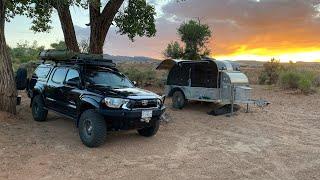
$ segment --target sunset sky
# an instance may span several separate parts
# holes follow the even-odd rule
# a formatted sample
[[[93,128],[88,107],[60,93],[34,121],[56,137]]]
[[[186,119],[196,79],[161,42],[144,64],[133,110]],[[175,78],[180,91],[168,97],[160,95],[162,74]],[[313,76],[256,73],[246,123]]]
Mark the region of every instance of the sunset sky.
[[[320,0],[188,0],[178,3],[174,0],[149,0],[149,2],[155,6],[157,11],[157,35],[153,38],[136,38],[135,42],[130,42],[126,36],[120,36],[117,32],[116,28],[112,26],[105,43],[104,52],[113,55],[142,56],[147,56],[162,59],[162,52],[170,41],[179,40],[176,30],[181,23],[191,19],[200,18],[203,23],[207,23],[212,28],[213,36],[209,44],[212,51],[212,57],[219,59],[242,60],[254,60],[265,61],[275,57],[283,62],[292,61],[320,61],[320,6],[316,5]],[[44,45],[48,48],[50,43],[63,39],[63,35],[60,27],[60,23],[57,14],[53,14],[52,25],[55,28],[49,33],[39,33],[35,34],[29,30],[30,26],[30,21],[24,17],[17,17],[9,23],[7,23],[6,29],[7,41],[10,46],[14,46],[19,42],[26,40],[30,42],[37,40],[39,45]],[[88,11],[72,7],[71,9],[76,29],[78,40],[87,39],[89,34],[89,29],[84,25],[88,23]]]

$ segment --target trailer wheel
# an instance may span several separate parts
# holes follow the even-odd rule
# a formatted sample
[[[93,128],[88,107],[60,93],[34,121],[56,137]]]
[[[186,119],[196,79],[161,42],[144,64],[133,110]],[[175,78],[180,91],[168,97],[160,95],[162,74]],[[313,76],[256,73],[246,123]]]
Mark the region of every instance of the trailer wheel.
[[[172,104],[174,108],[178,109],[182,109],[186,104],[187,100],[185,98],[184,94],[180,91],[176,91],[173,93],[172,100]]]

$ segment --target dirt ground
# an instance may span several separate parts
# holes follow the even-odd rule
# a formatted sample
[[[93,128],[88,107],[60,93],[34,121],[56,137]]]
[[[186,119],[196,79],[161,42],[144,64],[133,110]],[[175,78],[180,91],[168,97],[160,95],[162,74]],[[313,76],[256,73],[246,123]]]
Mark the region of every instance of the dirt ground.
[[[23,97],[23,105],[18,108],[18,118],[2,113],[0,115],[0,179],[140,179],[320,179],[320,95],[298,95],[271,89],[261,86],[255,86],[253,97],[268,99],[272,104],[264,109],[252,108],[250,113],[245,114],[243,109],[231,118],[223,116],[216,117],[205,114],[212,109],[206,104],[192,103],[182,110],[173,110],[170,106],[170,98],[167,102],[167,112],[171,119],[170,123],[163,123],[157,135],[151,139],[138,136],[136,132],[115,132],[108,135],[107,142],[100,148],[91,149],[84,146],[80,141],[77,130],[72,121],[50,113],[47,122],[40,123],[33,121],[29,106],[29,99]]]

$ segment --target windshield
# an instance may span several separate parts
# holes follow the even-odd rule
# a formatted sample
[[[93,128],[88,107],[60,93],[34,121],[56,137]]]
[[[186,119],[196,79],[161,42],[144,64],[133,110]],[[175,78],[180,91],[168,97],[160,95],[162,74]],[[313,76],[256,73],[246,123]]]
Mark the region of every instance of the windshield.
[[[131,82],[124,76],[113,72],[103,71],[96,71],[92,72],[88,72],[86,76],[87,81],[91,84],[89,85],[98,86],[102,86],[114,89],[125,88],[132,88],[133,86]]]

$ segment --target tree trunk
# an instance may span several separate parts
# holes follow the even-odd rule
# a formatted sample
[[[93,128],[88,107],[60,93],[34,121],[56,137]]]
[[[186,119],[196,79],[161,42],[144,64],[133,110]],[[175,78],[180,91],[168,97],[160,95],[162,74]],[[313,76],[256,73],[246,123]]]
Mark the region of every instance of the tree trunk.
[[[64,35],[65,42],[68,50],[70,50],[74,52],[80,52],[80,51],[77,40],[73,23],[71,15],[69,8],[69,5],[65,4],[58,3],[55,5],[54,6],[58,13]]]
[[[110,22],[110,25],[104,25],[100,22],[99,21],[95,21],[91,24],[91,28],[90,41],[89,52],[93,54],[103,54],[103,48],[106,37],[107,34],[111,24]]]
[[[90,41],[89,52],[95,54],[103,54],[103,48],[106,37],[111,25],[113,20],[115,16],[122,4],[123,4],[124,0],[109,0],[108,2],[105,6],[102,12],[100,12],[100,0],[94,0],[89,3],[89,4],[91,32],[90,37]]]
[[[6,43],[4,31],[5,23],[5,0],[0,0],[0,111],[5,111],[14,114],[16,113],[16,99],[17,93],[15,85],[15,81],[13,72],[11,59],[9,55],[8,48]]]

